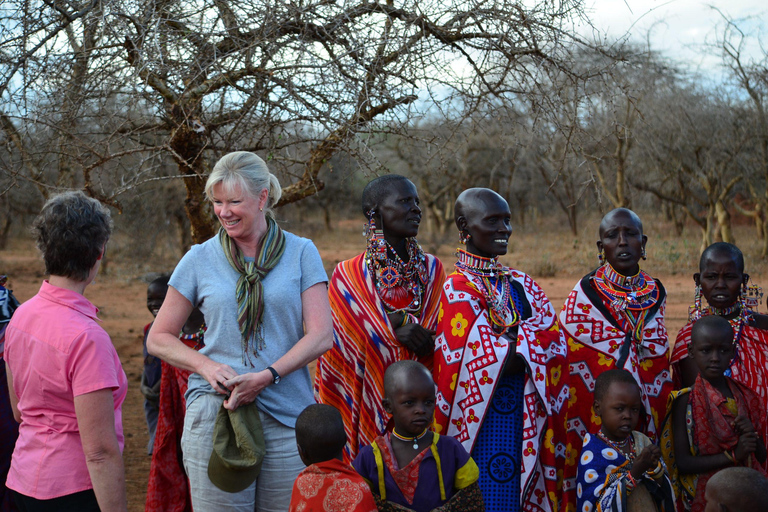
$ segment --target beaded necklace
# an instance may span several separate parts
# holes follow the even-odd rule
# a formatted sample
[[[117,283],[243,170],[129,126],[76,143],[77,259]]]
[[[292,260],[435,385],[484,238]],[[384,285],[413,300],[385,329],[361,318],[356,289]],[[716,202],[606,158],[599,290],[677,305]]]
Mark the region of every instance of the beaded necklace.
[[[615,312],[627,310],[638,311],[646,309],[652,306],[658,297],[658,288],[655,281],[642,271],[633,276],[623,276],[616,271],[607,263],[596,270],[593,280],[597,289],[605,298],[609,300],[611,309]]]
[[[370,273],[374,278],[377,292],[389,312],[404,312],[418,315],[423,307],[423,296],[428,280],[428,271],[426,263],[426,258],[421,247],[415,238],[407,238],[406,243],[409,259],[407,263],[400,258],[390,244],[382,238],[376,240],[374,245],[370,243],[365,255],[365,261]],[[410,296],[410,301],[403,305]]]
[[[636,455],[635,452],[633,435],[631,434],[623,441],[618,443],[611,440],[600,430],[597,435],[602,440],[611,447],[624,455],[630,461],[630,465],[634,460]]]
[[[608,301],[610,309],[617,315],[617,320],[622,321],[626,324],[625,332],[631,332],[638,355],[642,347],[643,331],[648,310],[658,301],[659,291],[655,281],[642,271],[633,276],[624,276],[615,271],[608,262],[596,270],[592,280],[598,293]]]
[[[188,346],[197,350],[198,350],[204,346],[204,334],[207,330],[207,326],[203,325],[197,332],[189,334],[185,333],[182,331],[180,332],[179,339],[185,343]]]
[[[405,442],[413,442],[412,449],[418,449],[418,441],[426,435],[430,431],[428,426],[421,434],[412,437],[408,436],[403,436],[397,433],[395,429],[392,430],[392,435],[398,439]]]
[[[511,285],[509,281],[510,269],[499,263],[498,257],[486,258],[472,254],[462,249],[457,249],[458,260],[455,265],[456,269],[467,277],[483,295],[488,305],[488,312],[492,327],[497,334],[503,334],[520,323],[521,318],[512,298]]]

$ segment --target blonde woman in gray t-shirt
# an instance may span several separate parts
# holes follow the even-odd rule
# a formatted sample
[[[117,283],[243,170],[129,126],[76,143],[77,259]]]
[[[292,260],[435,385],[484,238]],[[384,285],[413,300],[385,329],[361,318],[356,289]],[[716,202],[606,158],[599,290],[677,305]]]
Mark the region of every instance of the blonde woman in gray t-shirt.
[[[194,246],[182,259],[171,277],[168,293],[148,338],[148,351],[173,365],[194,372],[190,378],[182,446],[185,467],[190,479],[193,507],[196,512],[230,510],[287,511],[294,479],[304,467],[296,450],[294,429],[297,416],[308,405],[314,402],[307,364],[332,347],[332,322],[327,293],[327,277],[318,252],[312,242],[284,231],[277,226],[270,208],[281,198],[280,184],[260,157],[248,152],[235,152],[225,156],[217,163],[206,184],[205,191],[221,224],[218,234],[204,243]],[[254,402],[260,411],[267,452],[258,479],[242,492],[232,493],[220,490],[208,478],[207,465],[211,453],[214,422],[221,404],[229,410]],[[207,326],[205,347],[197,352],[185,346],[178,338],[178,333],[194,307],[199,307],[205,317]]]

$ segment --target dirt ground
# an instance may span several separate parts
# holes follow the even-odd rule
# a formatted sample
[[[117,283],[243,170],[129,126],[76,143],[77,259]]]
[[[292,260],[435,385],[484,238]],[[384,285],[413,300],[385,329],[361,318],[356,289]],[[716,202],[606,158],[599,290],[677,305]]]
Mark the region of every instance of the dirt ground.
[[[145,453],[148,439],[139,385],[142,366],[142,329],[152,318],[146,307],[147,266],[110,263],[108,274],[100,276],[86,291],[86,296],[100,309],[99,316],[117,349],[129,380],[129,391],[123,407],[123,417],[126,442],[124,454],[130,511],[143,511],[151,458]],[[564,263],[554,257],[559,254],[556,248],[543,250],[539,245],[539,230],[521,234],[521,241],[503,261],[532,274],[543,288],[558,311],[577,280],[589,270],[594,254],[592,236],[587,234],[583,237],[587,242],[574,241],[573,246],[588,246],[573,253],[581,254],[574,263]],[[10,244],[11,248],[0,252],[0,274],[8,274],[15,295],[21,302],[31,298],[37,291],[44,276],[42,264],[31,242],[25,239]],[[692,262],[685,264],[690,270],[673,273],[655,270],[649,250],[649,262],[642,264],[649,272],[662,279],[668,292],[667,313],[667,327],[673,338],[685,321],[688,307],[692,300]],[[335,263],[359,253],[364,247],[364,242],[359,235],[358,221],[347,227],[344,232],[314,238],[328,270],[332,269]],[[424,248],[438,253],[449,271],[453,257],[453,245],[448,244],[437,249]],[[543,277],[534,271],[534,262],[541,261],[542,253],[544,258],[550,257],[554,263],[541,268],[554,277]],[[171,265],[154,270],[170,270]],[[518,260],[527,264],[517,265]]]

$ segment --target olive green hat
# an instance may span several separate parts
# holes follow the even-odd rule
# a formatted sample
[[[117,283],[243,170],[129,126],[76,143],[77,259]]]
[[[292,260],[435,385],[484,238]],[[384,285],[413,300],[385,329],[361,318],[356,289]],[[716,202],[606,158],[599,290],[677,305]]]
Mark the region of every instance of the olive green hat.
[[[218,413],[215,423],[213,437],[213,449],[208,466],[208,475],[212,483],[224,491],[234,493],[244,490],[255,481],[261,469],[262,461],[266,451],[259,411],[254,403],[238,407],[233,411],[228,410],[222,405]]]

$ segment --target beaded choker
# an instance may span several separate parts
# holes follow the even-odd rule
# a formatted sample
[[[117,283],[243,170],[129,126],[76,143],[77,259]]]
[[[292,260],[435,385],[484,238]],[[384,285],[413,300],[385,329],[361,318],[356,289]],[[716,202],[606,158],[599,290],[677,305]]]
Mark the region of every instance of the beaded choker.
[[[388,242],[382,237],[371,237],[365,257],[366,264],[375,282],[377,292],[388,311],[393,312],[397,311],[414,314],[419,314],[423,306],[423,295],[428,279],[428,272],[425,255],[415,238],[406,238],[406,245],[409,257],[408,262],[403,262]]]
[[[610,440],[601,430],[597,434],[600,439],[613,448],[624,455],[631,461],[634,461],[635,455],[633,435],[631,433],[624,441],[618,442]]]
[[[457,249],[458,260],[455,265],[456,269],[467,277],[483,295],[488,306],[488,312],[492,327],[497,334],[505,334],[509,329],[518,325],[520,321],[520,315],[516,308],[511,295],[511,286],[509,279],[510,269],[499,263],[497,257],[487,258],[472,254],[462,249]]]
[[[634,311],[639,311],[647,309],[655,304],[658,298],[659,291],[655,281],[642,271],[634,276],[623,276],[616,271],[607,263],[596,270],[593,280],[597,291],[609,301],[610,308],[615,312],[627,310]]]
[[[392,434],[393,436],[398,439],[405,442],[413,442],[412,449],[418,449],[418,441],[426,435],[429,431],[429,427],[426,427],[422,433],[416,436],[411,437],[407,436],[403,436],[397,433],[393,427]]]
[[[182,331],[180,332],[179,339],[184,342],[187,346],[191,347],[197,350],[203,346],[204,334],[207,330],[207,326],[203,325],[197,332],[189,334],[185,333]]]

